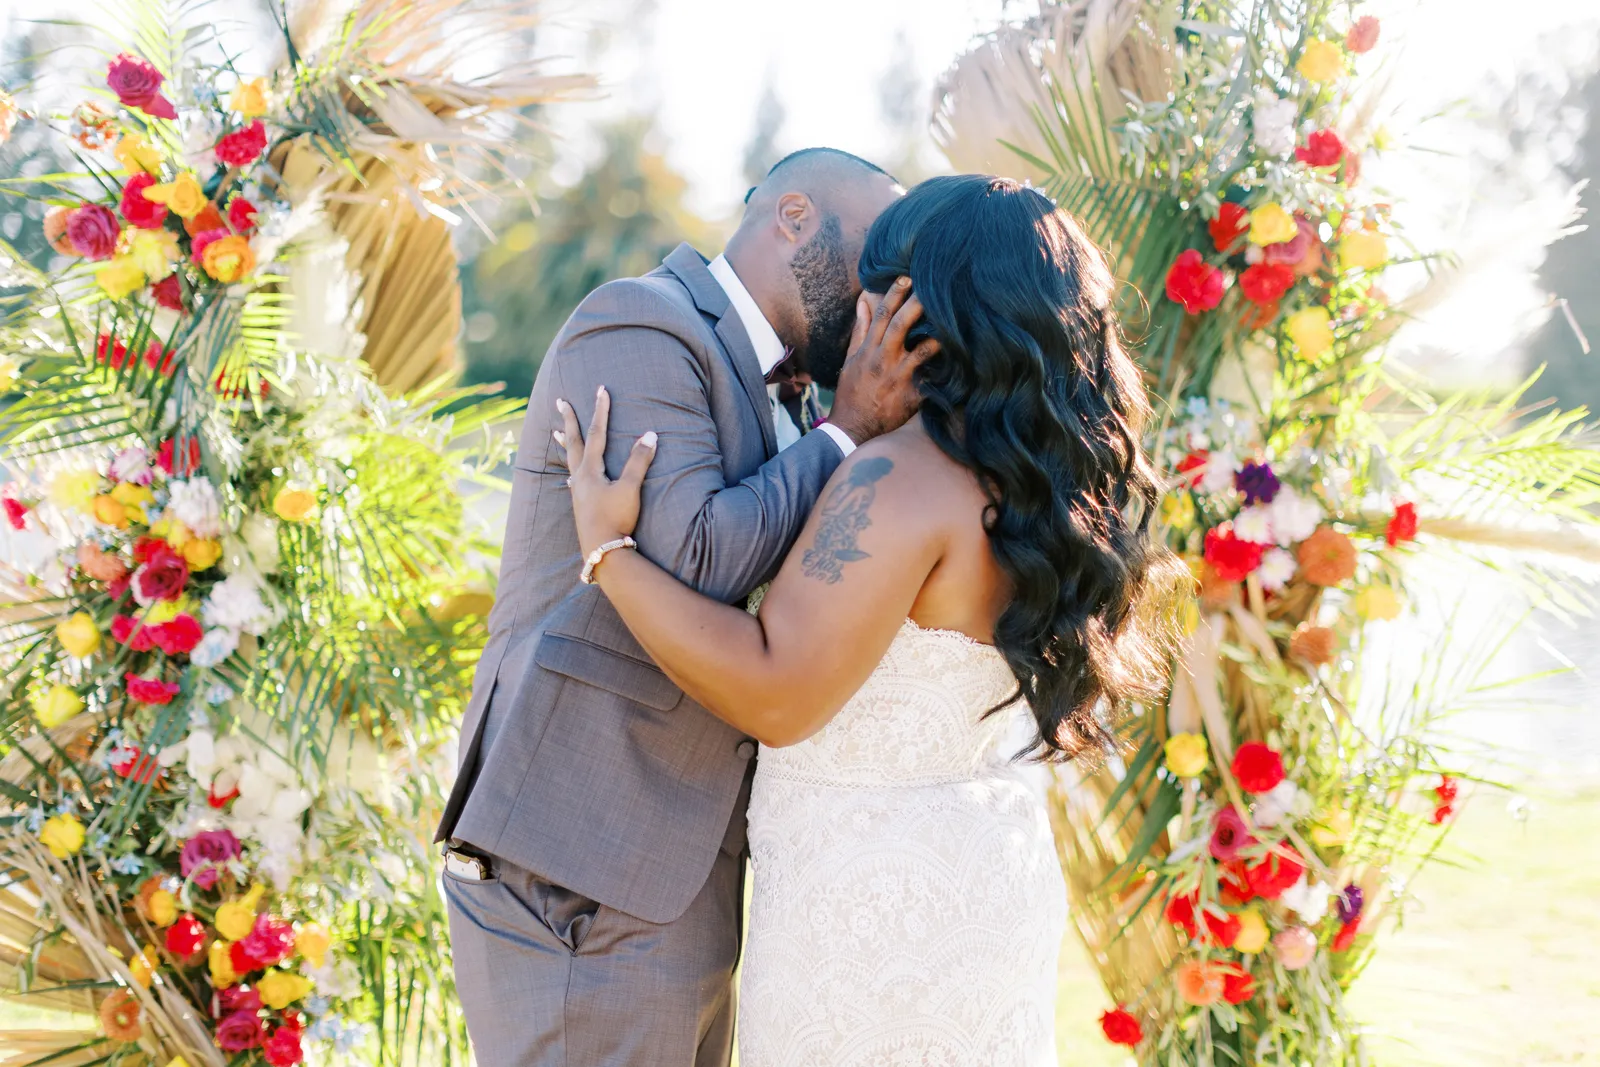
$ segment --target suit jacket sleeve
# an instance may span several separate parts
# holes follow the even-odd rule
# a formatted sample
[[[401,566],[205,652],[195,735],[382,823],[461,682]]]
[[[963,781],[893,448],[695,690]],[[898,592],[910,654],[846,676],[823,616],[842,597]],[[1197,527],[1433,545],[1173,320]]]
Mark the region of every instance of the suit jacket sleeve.
[[[695,589],[722,602],[738,601],[776,573],[827,481],[844,457],[828,434],[811,433],[743,479],[730,484],[725,474],[724,447],[713,411],[711,361],[726,362],[726,355],[706,343],[703,325],[648,284],[631,279],[601,287],[584,302],[553,349],[556,394],[573,404],[584,427],[592,415],[596,390],[604,384],[612,398],[606,468],[613,477],[620,471],[637,436],[654,429],[661,439],[644,486],[640,523],[634,534],[643,554]],[[728,367],[721,401],[740,422],[761,432],[747,396]]]

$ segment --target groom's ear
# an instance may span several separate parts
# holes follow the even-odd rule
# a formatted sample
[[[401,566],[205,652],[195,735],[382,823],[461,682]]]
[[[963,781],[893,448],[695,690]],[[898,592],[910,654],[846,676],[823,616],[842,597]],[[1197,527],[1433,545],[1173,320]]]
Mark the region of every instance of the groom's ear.
[[[801,192],[788,192],[777,198],[775,209],[776,224],[784,239],[795,245],[805,244],[817,224],[818,214],[810,197]]]

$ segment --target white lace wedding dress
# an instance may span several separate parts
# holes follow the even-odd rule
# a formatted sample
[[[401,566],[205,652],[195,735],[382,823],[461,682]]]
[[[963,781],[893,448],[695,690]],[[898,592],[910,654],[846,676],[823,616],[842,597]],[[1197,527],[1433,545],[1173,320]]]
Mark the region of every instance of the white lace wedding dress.
[[[754,878],[749,931],[742,972],[738,1026],[740,1067],[1044,1067],[1057,1063],[1054,1034],[1058,950],[1067,914],[1063,881],[1042,803],[1009,760],[1017,745],[1013,709],[983,718],[1016,684],[999,652],[956,632],[920,628],[908,620],[871,677],[831,723],[805,743],[760,753],[748,816]]]

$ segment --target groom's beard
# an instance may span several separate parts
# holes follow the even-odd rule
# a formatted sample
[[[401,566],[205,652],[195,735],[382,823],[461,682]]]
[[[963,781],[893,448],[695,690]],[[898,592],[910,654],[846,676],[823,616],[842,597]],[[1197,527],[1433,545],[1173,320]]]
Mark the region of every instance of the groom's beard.
[[[853,273],[846,257],[840,221],[837,216],[828,215],[812,239],[796,251],[790,266],[798,286],[806,328],[805,344],[795,360],[814,382],[829,390],[836,389],[845,362],[854,321],[855,301]]]

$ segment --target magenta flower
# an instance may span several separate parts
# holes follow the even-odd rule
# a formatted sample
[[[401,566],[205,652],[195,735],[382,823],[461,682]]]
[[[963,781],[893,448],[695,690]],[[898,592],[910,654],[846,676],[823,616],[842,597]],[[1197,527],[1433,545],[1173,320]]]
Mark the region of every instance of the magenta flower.
[[[1242,816],[1233,805],[1218,810],[1213,818],[1209,852],[1219,861],[1225,862],[1235,859],[1242,849],[1255,843]]]
[[[175,119],[177,114],[173,104],[160,95],[160,89],[165,77],[150,62],[123,52],[112,60],[108,68],[107,83],[123,105],[158,118]]]
[[[184,844],[180,857],[180,872],[184,878],[191,879],[196,886],[204,890],[211,890],[216,884],[221,872],[221,865],[239,857],[241,853],[240,842],[230,830],[199,831]]]

